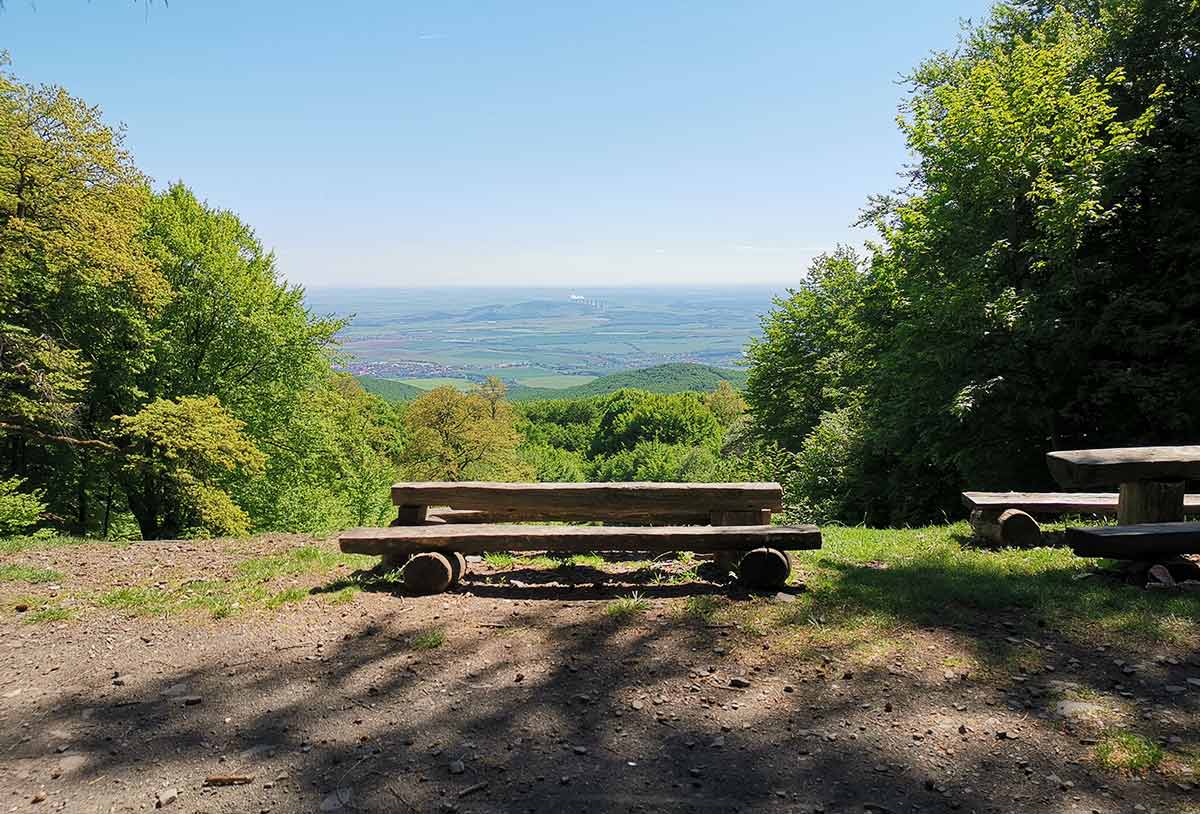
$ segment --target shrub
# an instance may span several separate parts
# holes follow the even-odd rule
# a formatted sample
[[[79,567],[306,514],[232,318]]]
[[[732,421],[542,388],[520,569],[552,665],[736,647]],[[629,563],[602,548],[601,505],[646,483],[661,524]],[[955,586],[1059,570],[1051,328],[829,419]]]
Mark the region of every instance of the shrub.
[[[43,503],[44,492],[40,490],[29,492],[18,491],[25,481],[19,478],[12,478],[0,481],[0,535],[12,535],[24,532],[37,523],[47,506]]]

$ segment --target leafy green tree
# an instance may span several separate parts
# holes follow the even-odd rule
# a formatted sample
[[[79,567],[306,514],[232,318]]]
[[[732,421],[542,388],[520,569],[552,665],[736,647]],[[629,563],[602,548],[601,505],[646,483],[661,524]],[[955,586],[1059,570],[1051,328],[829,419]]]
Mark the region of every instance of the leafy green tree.
[[[233,500],[223,482],[240,471],[261,471],[266,459],[243,432],[245,424],[231,415],[214,396],[154,400],[135,415],[117,417],[119,431],[129,450],[122,468],[131,509],[138,520],[144,538],[177,537],[187,532],[238,536],[250,532],[250,518]]]
[[[1200,317],[1194,232],[1179,227],[1197,220],[1196,204],[1176,180],[1196,181],[1197,80],[1194,5],[1116,1],[1103,3],[998,5],[990,21],[969,30],[957,52],[936,54],[916,69],[900,126],[915,159],[902,192],[874,199],[865,217],[883,236],[865,261],[824,258],[806,285],[776,306],[755,349],[747,393],[755,428],[765,437],[813,459],[802,477],[812,511],[850,521],[903,522],[930,520],[956,508],[956,492],[964,487],[1009,489],[1048,486],[1043,453],[1052,448],[1190,440],[1200,428],[1200,394],[1185,382],[1200,361],[1200,345],[1189,339]]]
[[[401,456],[401,464],[410,477],[428,480],[513,480],[531,476],[529,469],[520,462],[516,452],[521,439],[515,428],[511,409],[506,402],[491,402],[477,394],[465,394],[450,386],[437,387],[410,405],[405,414],[407,441]]]
[[[658,441],[667,444],[720,446],[721,429],[715,417],[705,404],[701,395],[695,393],[661,394],[625,389],[616,392],[602,400],[598,424],[590,446],[593,456],[612,454],[621,450],[630,450],[642,441]]]
[[[593,477],[599,481],[710,482],[718,466],[717,453],[710,447],[667,443],[655,440],[647,440],[598,460],[593,467]]]
[[[727,380],[722,380],[714,391],[703,396],[703,402],[713,414],[722,428],[727,429],[741,419],[747,408],[746,402]]]

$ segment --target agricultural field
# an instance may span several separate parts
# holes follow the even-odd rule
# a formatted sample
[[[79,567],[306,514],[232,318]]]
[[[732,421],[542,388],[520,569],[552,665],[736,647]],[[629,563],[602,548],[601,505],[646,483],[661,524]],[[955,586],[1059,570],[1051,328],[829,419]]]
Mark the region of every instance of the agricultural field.
[[[316,314],[331,314],[349,320],[340,337],[349,358],[344,367],[354,374],[399,381],[425,389],[442,384],[461,386],[495,375],[509,384],[541,390],[576,387],[608,374],[672,363],[698,364],[733,369],[741,363],[747,343],[758,333],[760,315],[766,312],[778,291],[762,287],[569,290],[557,289],[311,289],[305,297],[309,309]]]

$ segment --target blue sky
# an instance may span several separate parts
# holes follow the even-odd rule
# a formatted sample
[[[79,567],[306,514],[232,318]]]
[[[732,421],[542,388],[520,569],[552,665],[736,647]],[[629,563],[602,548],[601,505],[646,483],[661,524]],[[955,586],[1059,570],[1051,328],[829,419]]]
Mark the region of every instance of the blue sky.
[[[961,18],[986,14],[985,2],[663,2],[641,3],[459,2],[174,0],[147,8],[121,0],[8,0],[0,18],[0,49],[8,49],[18,78],[63,85],[127,126],[127,145],[158,187],[180,178],[211,203],[238,212],[277,253],[284,275],[304,285],[601,284],[796,282],[815,251],[867,237],[851,227],[868,195],[893,189],[906,156],[894,120],[904,90],[898,78],[931,50],[953,46]]]

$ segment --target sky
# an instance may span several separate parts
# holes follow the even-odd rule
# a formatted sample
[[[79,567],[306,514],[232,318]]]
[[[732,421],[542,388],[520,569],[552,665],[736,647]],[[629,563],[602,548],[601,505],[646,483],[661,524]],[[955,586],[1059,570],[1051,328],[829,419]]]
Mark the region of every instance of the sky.
[[[305,286],[580,285],[795,283],[814,255],[841,242],[860,244],[871,235],[853,226],[869,195],[894,190],[907,154],[894,120],[905,92],[901,77],[933,50],[954,47],[962,18],[981,18],[989,5],[978,0],[713,2],[704,0],[610,3],[476,0],[312,2],[301,0],[158,0],[149,6],[125,0],[8,0],[0,14],[0,48],[10,51],[11,70],[21,81],[58,84],[103,109],[107,121],[125,124],[127,147],[158,188],[180,179],[211,205],[236,211],[276,253],[284,277]]]

